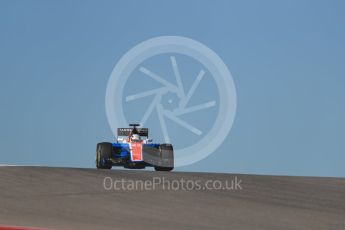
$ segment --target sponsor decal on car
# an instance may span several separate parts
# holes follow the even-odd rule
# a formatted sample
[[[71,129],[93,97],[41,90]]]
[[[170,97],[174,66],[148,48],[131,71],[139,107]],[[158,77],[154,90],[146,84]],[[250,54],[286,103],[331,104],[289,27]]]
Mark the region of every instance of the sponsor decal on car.
[[[131,160],[134,161],[143,161],[142,150],[142,142],[131,142],[130,145]]]

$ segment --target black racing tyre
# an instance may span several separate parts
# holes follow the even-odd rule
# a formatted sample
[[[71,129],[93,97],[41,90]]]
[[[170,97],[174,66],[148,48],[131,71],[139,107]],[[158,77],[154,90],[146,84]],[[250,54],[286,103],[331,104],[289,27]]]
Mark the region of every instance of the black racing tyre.
[[[172,171],[174,168],[174,161],[173,146],[170,144],[161,144],[159,147],[160,157],[159,164],[154,166],[156,172],[157,171]]]
[[[112,164],[110,160],[111,159],[112,151],[112,144],[110,143],[105,142],[103,143],[98,143],[96,149],[96,167],[99,169],[110,169],[112,168]]]

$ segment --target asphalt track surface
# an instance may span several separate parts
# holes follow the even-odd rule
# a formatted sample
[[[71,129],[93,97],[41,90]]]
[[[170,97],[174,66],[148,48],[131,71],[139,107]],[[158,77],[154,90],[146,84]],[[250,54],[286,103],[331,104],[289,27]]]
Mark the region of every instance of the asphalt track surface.
[[[0,167],[0,225],[33,226],[54,229],[208,229],[345,229],[345,179],[336,178],[291,177],[200,173],[165,172],[118,170],[110,170],[36,167]],[[233,190],[229,189],[210,190],[196,189],[190,191],[186,188],[175,191],[176,187],[168,189],[168,184],[172,186],[173,181],[189,180],[198,181],[202,184],[209,180],[230,181],[237,177],[242,189]],[[145,191],[138,187],[134,192],[122,189],[121,185],[117,186],[120,190],[106,190],[103,185],[105,176],[112,178],[106,186],[111,185],[110,181],[120,180],[133,181],[150,181],[164,179],[166,184],[157,184],[154,189]]]

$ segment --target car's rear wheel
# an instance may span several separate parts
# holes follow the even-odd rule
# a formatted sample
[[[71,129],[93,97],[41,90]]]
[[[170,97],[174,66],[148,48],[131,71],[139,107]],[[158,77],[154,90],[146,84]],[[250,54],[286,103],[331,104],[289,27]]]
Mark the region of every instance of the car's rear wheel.
[[[159,147],[159,153],[160,159],[158,160],[158,164],[154,166],[155,170],[158,171],[172,171],[174,168],[174,163],[173,146],[170,144],[161,144]]]
[[[96,151],[96,167],[99,169],[111,169],[112,167],[111,159],[112,149],[112,145],[111,143],[103,142],[105,143],[101,143],[97,144]]]

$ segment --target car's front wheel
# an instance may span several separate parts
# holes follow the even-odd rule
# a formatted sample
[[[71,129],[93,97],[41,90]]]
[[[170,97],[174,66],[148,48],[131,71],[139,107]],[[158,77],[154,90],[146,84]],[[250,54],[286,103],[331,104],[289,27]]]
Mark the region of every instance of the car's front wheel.
[[[96,151],[96,167],[99,169],[111,169],[112,167],[111,160],[110,162],[112,151],[112,145],[111,143],[103,142],[105,143],[101,143],[97,144]]]
[[[172,171],[174,168],[174,161],[173,146],[170,144],[161,144],[159,147],[159,157],[158,164],[154,167],[156,171]]]

